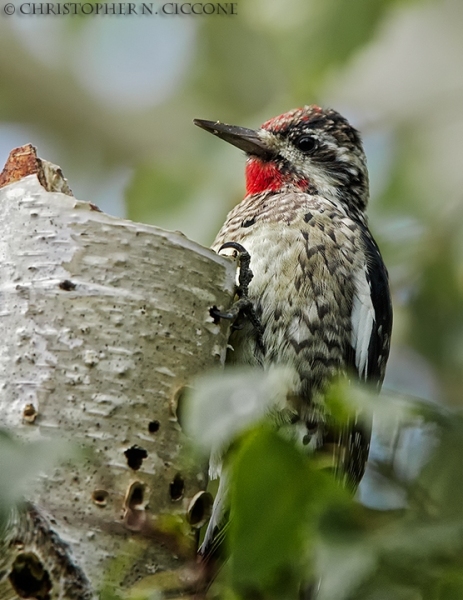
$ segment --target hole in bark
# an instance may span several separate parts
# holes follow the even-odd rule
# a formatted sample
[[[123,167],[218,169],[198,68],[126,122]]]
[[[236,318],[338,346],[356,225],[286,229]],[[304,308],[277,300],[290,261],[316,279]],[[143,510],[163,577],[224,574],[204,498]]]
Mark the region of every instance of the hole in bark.
[[[145,485],[138,481],[131,484],[127,493],[126,498],[125,504],[127,508],[132,509],[139,509],[143,506],[145,491]]]
[[[36,419],[37,415],[37,413],[36,409],[33,404],[29,403],[24,407],[23,412],[23,420],[29,423],[33,423]]]
[[[211,515],[213,503],[212,495],[208,492],[202,491],[196,494],[192,499],[187,510],[187,515],[188,521],[192,527],[199,528],[207,522]]]
[[[146,450],[139,446],[135,445],[125,451],[124,454],[126,456],[128,465],[131,469],[136,470],[140,469],[141,466],[144,459],[148,458],[148,454]]]
[[[158,420],[154,420],[149,422],[148,429],[150,433],[155,433],[159,430],[160,426],[160,422]]]
[[[178,501],[182,499],[184,494],[184,490],[185,486],[184,481],[180,473],[177,473],[173,480],[170,484],[169,489],[170,497],[172,501]]]
[[[76,288],[76,284],[73,282],[69,280],[63,280],[58,284],[60,289],[64,290],[65,291],[71,291],[75,289]]]
[[[125,527],[132,531],[142,531],[147,519],[144,500],[146,493],[146,487],[143,483],[136,481],[129,486],[124,502],[125,506],[125,509],[123,518]]]
[[[34,598],[38,600],[49,600],[52,587],[50,576],[35,553],[21,553],[16,557],[9,575],[9,580],[17,595],[21,598]]]
[[[109,495],[109,494],[106,490],[100,489],[98,489],[93,491],[92,495],[92,499],[94,503],[98,506],[103,507],[107,505],[107,499]]]
[[[171,403],[171,409],[173,414],[181,428],[183,429],[186,402],[189,394],[192,388],[187,385],[183,385],[175,390]]]

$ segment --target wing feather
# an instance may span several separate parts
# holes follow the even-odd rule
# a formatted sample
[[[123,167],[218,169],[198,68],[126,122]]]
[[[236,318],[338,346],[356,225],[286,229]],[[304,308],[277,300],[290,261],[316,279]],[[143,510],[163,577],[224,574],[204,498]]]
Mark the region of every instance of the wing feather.
[[[392,324],[392,309],[387,272],[378,248],[370,233],[365,229],[362,235],[362,239],[365,255],[365,266],[354,274],[355,288],[351,316],[351,344],[353,352],[352,362],[360,379],[376,384],[380,388],[384,377],[386,364],[389,353]]]
[[[375,324],[375,310],[373,303],[371,289],[366,266],[360,270],[354,275],[355,283],[355,288],[351,318],[351,344],[355,354],[355,366],[360,379],[365,380],[368,378],[369,366],[369,348]]]
[[[347,361],[357,373],[360,380],[375,384],[379,390],[382,384],[389,352],[392,323],[392,309],[387,272],[379,250],[367,228],[362,231],[362,243],[365,254],[365,266],[354,274],[355,288],[351,316],[351,349],[347,351]],[[346,459],[343,469],[354,489],[358,485],[363,475],[368,455],[371,432],[368,424],[357,418],[348,429],[341,434],[346,438],[340,443],[347,448]]]

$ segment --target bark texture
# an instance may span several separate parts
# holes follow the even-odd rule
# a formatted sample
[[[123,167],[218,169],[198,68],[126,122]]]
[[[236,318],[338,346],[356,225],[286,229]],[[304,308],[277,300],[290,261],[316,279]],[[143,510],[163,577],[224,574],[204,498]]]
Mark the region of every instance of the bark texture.
[[[203,522],[209,507],[204,467],[185,452],[185,440],[179,421],[179,405],[184,387],[194,375],[224,362],[228,333],[227,324],[215,324],[209,313],[210,307],[229,308],[234,294],[235,264],[178,234],[108,216],[89,203],[75,200],[58,170],[36,158],[33,149],[19,149],[33,155],[24,173],[2,176],[12,182],[0,190],[0,426],[24,440],[66,438],[84,450],[79,457],[40,477],[25,504],[12,515],[0,547],[0,599],[36,597],[42,600],[61,598],[93,598],[104,585],[129,588],[151,573],[164,573],[158,580],[171,596],[188,589],[188,562],[194,555],[195,527]]]

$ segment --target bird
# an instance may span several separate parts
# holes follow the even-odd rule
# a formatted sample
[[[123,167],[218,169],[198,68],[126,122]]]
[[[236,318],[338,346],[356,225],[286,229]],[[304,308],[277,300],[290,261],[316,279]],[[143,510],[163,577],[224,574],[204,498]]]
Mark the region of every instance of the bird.
[[[330,383],[340,375],[366,382],[380,390],[389,354],[392,324],[392,307],[387,270],[378,247],[369,229],[366,211],[369,198],[369,180],[365,154],[360,133],[335,109],[309,105],[288,111],[269,120],[255,130],[214,121],[194,119],[196,125],[240,149],[246,154],[245,178],[246,192],[243,200],[229,213],[212,246],[216,253],[230,247],[247,260],[248,274],[241,295],[248,304],[236,321],[230,337],[226,362],[268,369],[274,366],[290,366],[296,374],[288,398],[288,407],[281,419],[296,431],[302,446],[316,453],[328,448],[336,457],[335,472],[354,491],[363,476],[369,450],[371,426],[360,419],[353,419],[341,429],[332,424],[323,397]],[[222,539],[227,515],[227,476],[223,473],[209,524],[199,552],[204,558],[213,553]]]

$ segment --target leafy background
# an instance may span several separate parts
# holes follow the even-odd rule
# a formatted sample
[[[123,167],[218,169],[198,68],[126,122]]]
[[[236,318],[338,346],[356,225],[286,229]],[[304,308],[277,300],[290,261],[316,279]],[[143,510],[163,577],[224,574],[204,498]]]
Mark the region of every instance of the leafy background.
[[[461,142],[463,135],[463,2],[456,0],[238,0],[236,16],[90,16],[84,17],[0,15],[0,162],[16,146],[32,141],[42,157],[61,165],[77,198],[93,201],[109,213],[181,231],[205,245],[210,244],[227,211],[242,197],[244,156],[191,125],[195,116],[253,127],[276,114],[309,102],[334,107],[348,117],[363,133],[371,174],[370,222],[390,272],[395,314],[392,352],[385,383],[387,392],[420,398],[430,403],[415,409],[436,434],[408,419],[401,428],[378,433],[372,452],[372,465],[361,488],[360,499],[369,506],[407,514],[374,526],[326,483],[329,520],[316,509],[309,521],[321,537],[317,552],[320,571],[334,565],[346,597],[335,586],[325,598],[357,597],[362,598],[463,598],[463,585],[458,554],[461,549],[461,476],[462,426],[458,411],[462,406],[463,350],[463,176]],[[237,460],[246,462],[246,452],[270,452],[269,433],[264,431],[245,443]],[[416,532],[413,527],[430,526],[428,516],[440,531]],[[414,502],[420,494],[433,499],[430,506]],[[346,556],[345,548],[352,561],[347,566],[332,556]],[[349,517],[336,519],[338,502]],[[348,586],[346,572],[360,573]],[[403,417],[390,401],[397,423]],[[285,451],[274,460],[285,461]]]

